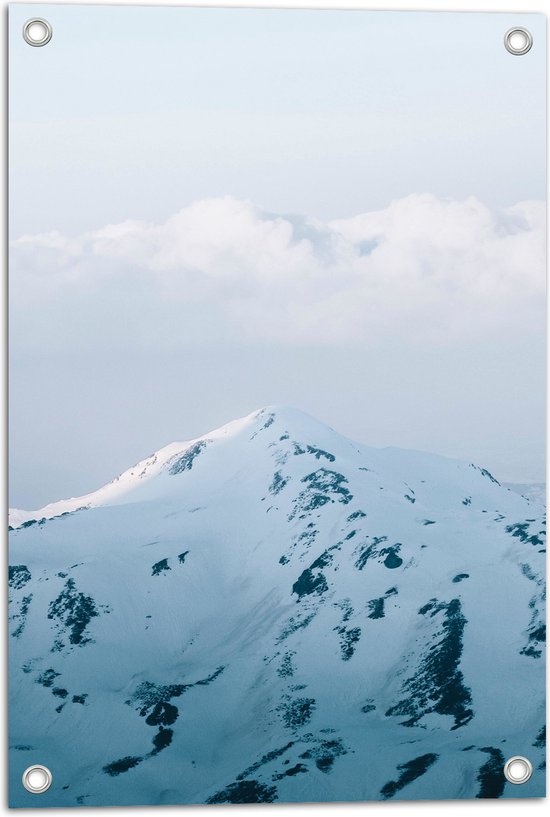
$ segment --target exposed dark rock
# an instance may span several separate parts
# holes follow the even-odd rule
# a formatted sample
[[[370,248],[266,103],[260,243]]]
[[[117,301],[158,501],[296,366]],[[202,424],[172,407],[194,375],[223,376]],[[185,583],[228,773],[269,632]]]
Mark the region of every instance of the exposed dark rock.
[[[504,791],[506,780],[504,773],[505,758],[501,750],[493,747],[485,747],[479,750],[486,753],[490,756],[487,761],[480,769],[477,776],[477,780],[480,784],[480,788],[476,798],[481,799],[496,799],[501,797]]]
[[[156,563],[152,567],[152,576],[159,576],[162,572],[171,570],[167,560],[169,559],[165,558]]]
[[[205,440],[200,440],[189,448],[181,455],[177,455],[174,459],[170,461],[169,474],[176,475],[191,470],[197,457],[205,448],[207,444]]]
[[[376,558],[380,555],[380,550],[379,545],[387,541],[387,536],[381,536],[379,537],[373,537],[372,542],[367,544],[363,544],[356,549],[355,553],[358,557],[355,563],[355,567],[359,570],[363,570],[369,560]]]
[[[52,687],[56,677],[60,677],[60,674],[50,667],[39,675],[36,682],[47,688]]]
[[[26,625],[27,618],[31,602],[33,598],[33,593],[22,597],[18,604],[11,598],[9,602],[10,605],[15,604],[16,606],[17,612],[9,614],[9,622],[17,622],[17,626],[11,632],[11,636],[15,638],[19,638],[23,632]]]
[[[433,599],[419,610],[419,614],[436,619],[438,628],[430,639],[416,672],[403,683],[401,692],[405,697],[387,711],[385,715],[407,715],[411,717],[402,724],[408,726],[415,726],[427,713],[436,713],[442,715],[451,715],[454,719],[453,730],[465,726],[473,717],[471,690],[465,686],[463,675],[460,669],[460,662],[462,654],[464,629],[467,622],[461,610],[461,604],[458,598],[446,603]]]
[[[57,687],[52,689],[52,694],[57,697],[59,697],[63,699],[67,698],[68,694],[68,693],[67,689]]]
[[[277,709],[281,714],[282,719],[285,726],[293,731],[309,722],[316,707],[316,703],[314,699],[310,698],[298,698],[283,701]]]
[[[326,459],[331,463],[335,461],[335,457],[330,453],[314,446],[308,444],[304,447],[296,443],[294,443],[293,451],[294,455],[301,455],[306,453],[314,455],[318,460],[322,457]]]
[[[249,803],[268,803],[273,802],[277,799],[277,791],[276,787],[272,787],[262,784],[255,780],[243,780],[232,784],[222,791],[214,795],[207,800],[207,803],[211,804],[232,803],[236,804]]]
[[[294,501],[294,509],[288,518],[290,522],[297,516],[302,520],[312,511],[316,510],[328,503],[339,502],[346,505],[354,498],[347,487],[348,482],[347,478],[341,474],[323,467],[301,479],[306,486]]]
[[[278,758],[290,749],[295,743],[295,741],[290,741],[284,745],[284,746],[266,753],[262,757],[243,772],[236,777],[237,781],[242,780],[254,773],[260,768]]]
[[[350,522],[360,518],[366,518],[367,514],[361,510],[357,510],[349,515],[347,518],[347,521]]]
[[[288,620],[277,639],[276,643],[278,644],[300,629],[306,628],[316,615],[315,611],[306,615],[291,617]]]
[[[368,601],[368,607],[369,611],[368,618],[375,620],[377,619],[384,618],[385,614],[384,610],[385,604],[385,598],[383,597],[382,597]]]
[[[296,653],[293,651],[288,651],[283,657],[280,665],[277,670],[277,674],[281,677],[292,677],[295,671],[295,667],[293,661],[293,657]]]
[[[531,535],[529,529],[531,524],[528,520],[524,522],[511,524],[505,527],[506,532],[511,534],[513,536],[519,538],[522,543],[528,543],[534,546],[545,546],[545,540],[538,535],[535,534]]]
[[[287,484],[289,480],[283,477],[280,471],[276,471],[274,475],[272,482],[268,489],[272,495],[276,495],[282,491]]]
[[[397,766],[397,769],[401,771],[399,778],[395,781],[390,781],[383,786],[380,793],[383,799],[389,799],[395,796],[396,793],[421,776],[434,764],[439,755],[432,753],[428,753]]]
[[[128,756],[111,763],[103,767],[103,771],[107,774],[114,777],[135,767],[143,760],[143,757]]]
[[[173,705],[165,701],[162,701],[154,705],[152,712],[147,717],[145,722],[149,725],[154,726],[161,725],[165,726],[173,724],[178,719],[178,709]]]
[[[294,766],[281,773],[276,774],[272,776],[273,781],[277,781],[282,779],[285,777],[290,777],[300,773],[307,773],[308,769],[304,764],[299,763]]]
[[[347,661],[351,659],[355,651],[355,645],[360,640],[361,634],[361,629],[358,627],[347,629],[344,625],[333,628],[340,636],[340,648],[342,660]]]
[[[154,748],[151,753],[151,755],[157,754],[161,751],[166,748],[171,744],[173,737],[173,730],[161,727],[158,733],[154,736],[153,740],[153,744]]]
[[[399,567],[403,564],[403,560],[398,554],[401,547],[401,543],[399,543],[392,547],[382,549],[381,552],[382,555],[387,554],[383,564],[390,569],[395,569]]]
[[[303,759],[313,759],[318,769],[322,772],[326,774],[330,773],[334,764],[335,759],[340,756],[347,754],[346,750],[343,743],[339,738],[329,740],[323,740],[320,744],[309,749],[299,756]]]
[[[87,634],[86,630],[91,620],[99,615],[99,611],[93,598],[76,590],[74,579],[68,579],[62,591],[56,599],[50,603],[48,610],[48,619],[57,620],[61,635],[55,647],[63,648],[63,636],[67,630],[70,645],[84,646],[94,640]]]
[[[25,586],[31,578],[31,574],[26,565],[10,565],[8,571],[8,584],[11,589],[19,589]]]

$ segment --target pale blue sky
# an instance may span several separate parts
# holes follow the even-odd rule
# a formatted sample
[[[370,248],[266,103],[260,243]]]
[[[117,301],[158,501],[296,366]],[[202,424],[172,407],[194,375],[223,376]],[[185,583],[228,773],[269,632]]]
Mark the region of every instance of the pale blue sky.
[[[198,198],[231,193],[275,212],[296,212],[324,218],[344,217],[387,205],[392,199],[420,191],[458,199],[473,194],[490,204],[507,205],[528,198],[544,198],[545,114],[545,18],[541,15],[216,9],[42,5],[10,6],[12,235],[54,229],[72,233],[131,218],[161,220]],[[46,48],[29,48],[19,34],[24,21],[35,14],[50,19],[55,37]],[[523,23],[534,32],[534,48],[525,57],[512,57],[503,47],[503,33],[511,26]]]
[[[420,448],[479,462],[507,481],[544,479],[544,309],[539,287],[541,228],[530,210],[500,212],[518,202],[545,198],[545,18],[541,15],[295,11],[142,7],[11,5],[10,10],[10,230],[12,238],[56,230],[60,235],[49,248],[39,239],[17,247],[11,262],[11,505],[30,508],[97,488],[127,466],[172,440],[195,436],[268,403],[293,404],[366,444]],[[384,209],[380,230],[361,246],[373,259],[347,279],[343,261],[359,247],[352,225],[344,229],[350,244],[338,244],[339,228],[313,227],[293,217],[283,223],[294,236],[310,238],[314,258],[304,275],[312,287],[310,300],[302,286],[300,265],[287,277],[302,247],[280,238],[263,247],[266,214],[300,214],[326,222]],[[225,196],[255,202],[257,214],[235,205],[235,221],[205,214],[199,251],[168,229],[153,233],[143,224],[117,249],[85,234],[129,219],[159,224],[198,200]],[[463,206],[450,221],[444,207],[419,197],[411,217],[387,208],[394,199],[420,193],[460,201],[472,195],[490,209]],[[327,337],[318,329],[325,309],[319,290],[331,288],[330,275],[343,275],[348,295],[339,325],[327,310]],[[23,21],[36,14],[53,23],[54,39],[44,49],[27,47],[21,36]],[[503,34],[514,24],[531,29],[535,47],[524,57],[512,57],[503,47]],[[217,219],[232,232],[212,261],[204,235]],[[441,239],[433,253],[425,242],[415,256],[415,219]],[[530,277],[524,294],[515,274],[525,262]],[[398,302],[402,285],[404,305],[420,296],[404,317]],[[287,312],[299,331],[281,332]],[[377,241],[386,247],[387,267],[378,260]],[[241,309],[247,334],[235,329]],[[474,307],[468,303],[468,288],[477,287]],[[264,277],[253,282],[256,258]],[[257,320],[266,304],[266,330]]]

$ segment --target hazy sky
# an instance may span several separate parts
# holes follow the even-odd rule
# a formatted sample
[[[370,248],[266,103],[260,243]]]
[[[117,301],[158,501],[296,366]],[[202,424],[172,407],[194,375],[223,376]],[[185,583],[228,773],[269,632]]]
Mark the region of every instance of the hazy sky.
[[[11,505],[28,508],[93,489],[168,441],[192,437],[268,403],[294,404],[367,444],[421,448],[480,462],[504,480],[544,480],[544,219],[541,201],[545,195],[545,21],[543,15],[294,11],[11,5],[10,10],[11,130]],[[55,38],[44,49],[27,47],[19,34],[24,21],[35,14],[52,22]],[[521,23],[534,33],[534,49],[524,57],[513,57],[503,49],[503,32]]]

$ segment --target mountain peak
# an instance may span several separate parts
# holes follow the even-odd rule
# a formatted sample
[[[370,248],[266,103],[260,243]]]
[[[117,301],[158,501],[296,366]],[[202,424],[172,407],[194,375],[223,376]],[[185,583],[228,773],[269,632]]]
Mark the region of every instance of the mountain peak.
[[[87,738],[76,753],[63,749],[64,788],[56,791],[59,805],[78,805],[89,794],[97,805],[161,802],[169,790],[172,802],[314,801],[320,794],[333,801],[409,797],[434,799],[510,795],[502,770],[506,745],[534,761],[530,797],[543,795],[544,652],[544,508],[502,486],[482,467],[419,452],[368,448],[352,442],[303,412],[283,406],[267,406],[195,439],[170,444],[131,468],[96,493],[52,505],[24,519],[10,535],[11,749],[19,782],[31,745],[36,757],[48,758],[53,734],[61,747],[71,747],[75,720]]]

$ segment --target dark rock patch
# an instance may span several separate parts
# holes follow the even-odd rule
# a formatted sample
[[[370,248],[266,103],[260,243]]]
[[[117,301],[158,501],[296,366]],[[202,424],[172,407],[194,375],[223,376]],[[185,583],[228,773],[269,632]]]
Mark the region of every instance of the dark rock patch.
[[[164,726],[171,725],[178,719],[178,709],[173,705],[165,701],[160,702],[155,704],[152,711],[147,717],[145,722],[151,726],[155,726],[160,725]]]
[[[481,467],[480,472],[483,476],[487,478],[492,482],[497,485],[500,485],[499,481],[495,478],[494,477],[487,469],[482,468]]]
[[[307,767],[303,764],[299,763],[294,766],[281,773],[273,775],[272,780],[277,781],[282,779],[285,777],[289,777],[294,776],[301,773],[307,773],[308,771]]]
[[[333,767],[335,759],[340,756],[348,754],[342,741],[336,738],[336,739],[321,741],[320,745],[312,747],[299,756],[303,759],[313,759],[317,768],[322,772],[326,774],[330,773]]]
[[[310,445],[306,445],[305,448],[296,443],[294,443],[293,451],[294,455],[301,455],[307,453],[315,456],[318,461],[322,457],[326,459],[331,463],[335,461],[335,457],[330,453],[314,446]]]
[[[278,758],[290,749],[295,743],[295,741],[290,741],[282,747],[270,751],[265,754],[257,761],[236,777],[237,781],[243,780],[248,777],[260,768]]]
[[[340,502],[342,504],[347,504],[354,498],[347,487],[348,481],[343,475],[324,467],[303,477],[301,481],[306,486],[294,501],[294,508],[288,518],[290,522],[297,516],[301,519],[305,518],[309,513],[322,507],[328,503]]]
[[[175,459],[172,460],[168,470],[171,475],[176,475],[191,470],[196,459],[206,447],[206,441],[199,441],[193,445],[181,455],[177,455]]]
[[[10,565],[8,572],[8,584],[11,589],[19,589],[25,586],[31,578],[31,574],[26,565]]]
[[[506,532],[517,538],[519,538],[522,543],[528,543],[534,546],[544,546],[546,541],[536,534],[531,535],[529,530],[531,522],[525,521],[525,522],[512,524],[505,527]]]
[[[350,522],[360,518],[366,518],[367,514],[361,510],[357,510],[349,515],[347,518],[347,521]]]
[[[156,563],[152,566],[152,576],[158,576],[163,572],[171,570],[168,563],[168,559],[166,558]]]
[[[333,557],[327,549],[311,564],[309,568],[305,569],[293,585],[292,592],[298,594],[298,601],[304,596],[313,594],[320,595],[328,589],[328,583],[321,569],[331,564]]]
[[[113,777],[125,772],[141,763],[143,759],[142,757],[128,756],[111,763],[103,767],[103,771],[108,775]]]
[[[253,433],[250,438],[251,441],[255,439],[258,435],[260,433],[270,427],[274,423],[275,419],[275,413],[270,413],[266,414],[263,410],[257,414],[257,419],[261,419],[262,417],[266,416],[266,419],[262,426]],[[288,439],[288,433],[287,436]]]
[[[479,791],[475,797],[479,799],[497,799],[501,797],[504,791],[506,780],[504,773],[505,758],[501,750],[491,747],[484,747],[479,750],[488,754],[489,758],[485,764],[480,768],[477,777],[480,787]]]
[[[389,799],[395,796],[395,794],[427,772],[428,769],[434,764],[439,755],[432,753],[428,753],[397,766],[397,769],[402,772],[396,781],[390,781],[383,786],[380,793],[383,799]]]
[[[300,629],[304,629],[308,626],[315,616],[315,611],[304,616],[290,617],[278,637],[276,643],[278,644]]]
[[[207,803],[211,804],[234,803],[232,804],[255,803],[269,803],[274,802],[277,798],[277,791],[276,787],[272,787],[262,784],[255,780],[243,780],[232,784],[222,791],[214,795],[207,800]]]
[[[92,597],[76,590],[74,579],[68,579],[62,591],[56,599],[50,603],[48,610],[48,619],[57,620],[61,632],[68,631],[69,644],[83,646],[94,641],[85,631],[93,618],[99,616],[99,611]],[[61,636],[54,649],[63,648],[63,641]]]
[[[280,713],[285,727],[293,731],[309,722],[316,708],[316,703],[314,699],[306,697],[283,701],[277,709]]]
[[[18,612],[10,614],[9,621],[18,624],[12,631],[11,636],[17,639],[22,634],[26,625],[27,618],[31,602],[33,598],[33,593],[25,596],[24,595],[17,606]],[[13,599],[10,599],[9,604],[13,604]]]
[[[272,495],[276,495],[280,493],[288,483],[289,479],[283,477],[280,471],[276,471],[274,475],[272,482],[268,489]]]
[[[49,668],[43,672],[38,677],[36,682],[47,688],[52,687],[56,677],[61,675],[53,669]]]
[[[304,570],[298,579],[293,585],[292,592],[297,594],[299,599],[303,597],[314,593],[320,595],[328,589],[328,585],[325,576],[321,572],[315,573],[309,568]]]
[[[150,755],[156,755],[161,751],[166,748],[171,744],[174,734],[172,729],[166,729],[160,726],[159,732],[154,736],[153,741],[153,745],[154,747]]]
[[[57,687],[52,689],[52,694],[55,696],[63,699],[67,698],[68,694],[68,693],[67,689]]]
[[[437,627],[422,657],[417,671],[404,682],[401,690],[405,697],[386,712],[386,716],[399,715],[409,715],[409,719],[402,724],[406,726],[414,726],[428,713],[453,716],[454,720],[453,730],[466,725],[473,717],[471,690],[465,686],[463,675],[460,669],[460,662],[462,654],[464,629],[467,621],[462,613],[460,599],[454,599],[447,603],[433,599],[419,610],[419,614],[434,619]]]
[[[392,547],[382,549],[381,554],[387,554],[383,564],[389,569],[395,569],[399,567],[403,564],[403,560],[398,554],[401,547],[401,543],[399,543]]]
[[[453,583],[458,583],[464,580],[469,578],[469,574],[465,573],[461,573],[459,574],[458,574],[452,579]]]
[[[379,537],[373,537],[372,543],[362,545],[356,549],[355,554],[358,557],[355,563],[355,567],[359,570],[363,570],[369,560],[376,558],[380,555],[380,550],[377,546],[387,541],[387,536],[381,536]]]
[[[355,651],[355,646],[360,639],[361,635],[361,629],[358,627],[347,629],[344,625],[333,628],[340,635],[340,648],[342,660],[347,661],[351,659]]]
[[[384,608],[385,606],[385,597],[379,597],[368,602],[368,607],[369,611],[368,618],[375,620],[377,619],[384,618],[385,614]]]
[[[280,665],[277,670],[277,674],[281,677],[293,677],[295,670],[295,666],[293,662],[293,656],[296,654],[295,651],[288,651],[283,657]]]

